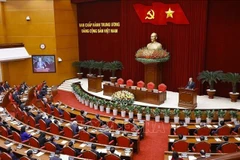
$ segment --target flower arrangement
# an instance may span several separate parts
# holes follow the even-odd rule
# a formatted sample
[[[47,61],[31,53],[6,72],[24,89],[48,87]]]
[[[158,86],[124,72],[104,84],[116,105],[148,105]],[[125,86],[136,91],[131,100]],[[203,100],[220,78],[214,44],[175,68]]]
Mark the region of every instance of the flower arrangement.
[[[132,105],[134,101],[134,95],[131,93],[125,90],[121,90],[123,91],[118,91],[113,94],[112,97],[112,101],[114,101],[121,104]]]
[[[143,47],[145,48],[142,48],[137,51],[135,56],[137,61],[141,62],[145,64],[152,63],[164,62],[168,60],[170,57],[170,53],[165,50],[161,49],[157,50],[149,49],[147,47]]]

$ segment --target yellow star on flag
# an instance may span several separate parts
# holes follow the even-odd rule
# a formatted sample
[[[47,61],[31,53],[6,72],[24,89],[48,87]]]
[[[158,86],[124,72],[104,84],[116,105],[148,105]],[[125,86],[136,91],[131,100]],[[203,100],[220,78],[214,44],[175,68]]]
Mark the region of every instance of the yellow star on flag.
[[[173,13],[176,11],[172,11],[170,7],[167,12],[166,10],[165,13],[167,14],[166,18],[170,18],[169,17],[173,18]]]

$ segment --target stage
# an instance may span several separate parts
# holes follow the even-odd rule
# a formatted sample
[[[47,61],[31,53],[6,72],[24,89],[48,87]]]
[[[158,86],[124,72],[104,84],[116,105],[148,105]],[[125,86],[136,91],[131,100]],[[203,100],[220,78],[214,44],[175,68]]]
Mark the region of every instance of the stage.
[[[238,102],[231,102],[230,98],[216,97],[213,98],[215,99],[209,99],[207,95],[203,95],[201,96],[197,96],[197,107],[196,109],[236,109],[240,110],[240,102],[238,99]],[[166,100],[163,104],[159,105],[157,105],[146,103],[139,102],[135,101],[134,104],[138,105],[155,107],[168,108],[176,108],[183,109],[182,107],[178,107],[178,92],[167,91],[167,96]],[[82,88],[87,92],[98,97],[104,98],[110,100],[111,98],[112,97],[103,95],[103,91],[97,93],[88,91],[88,82],[86,78],[82,79],[76,79],[78,78],[67,80],[68,81],[76,82],[80,80]],[[104,81],[103,80],[102,85],[107,82],[108,81]]]

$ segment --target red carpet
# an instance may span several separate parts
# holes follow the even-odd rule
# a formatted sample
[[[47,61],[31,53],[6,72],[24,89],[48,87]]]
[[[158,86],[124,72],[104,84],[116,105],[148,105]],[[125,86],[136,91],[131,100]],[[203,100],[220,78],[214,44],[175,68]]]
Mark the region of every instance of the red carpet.
[[[162,160],[164,156],[164,151],[168,150],[168,136],[170,133],[170,126],[171,125],[160,122],[162,123],[156,123],[153,121],[149,121],[151,122],[146,122],[145,136],[143,140],[140,141],[140,151],[138,154],[134,154],[134,160],[154,160],[159,159],[157,160]],[[53,99],[55,99],[55,101],[59,100],[66,104],[75,108],[86,110],[86,111],[100,114],[101,115],[110,115],[112,114],[107,114],[104,112],[97,111],[86,106],[78,102],[78,101],[72,93],[59,90],[57,96]]]

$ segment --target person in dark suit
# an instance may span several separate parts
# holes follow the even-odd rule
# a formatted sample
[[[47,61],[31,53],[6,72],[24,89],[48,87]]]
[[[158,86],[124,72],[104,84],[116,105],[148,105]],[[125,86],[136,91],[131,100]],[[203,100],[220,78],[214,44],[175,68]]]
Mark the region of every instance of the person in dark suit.
[[[33,158],[33,151],[32,150],[28,150],[27,153],[27,157],[31,160],[38,160],[35,158]]]
[[[8,81],[5,81],[4,86],[5,89],[9,90],[10,89],[10,85],[9,85]]]
[[[95,118],[99,120],[100,122],[100,126],[104,125],[104,122],[100,119],[100,115],[98,114],[96,114]]]
[[[77,156],[81,154],[81,153],[78,149],[74,148],[73,144],[74,144],[71,140],[68,144],[68,147],[72,148],[75,152],[75,156]]]
[[[99,152],[97,151],[96,150],[96,146],[97,145],[93,144],[91,146],[91,151],[95,153],[97,155],[97,159],[100,159],[101,157]]]
[[[49,127],[52,122],[51,117],[52,119],[52,115],[48,115],[48,117],[44,119],[45,122],[47,127]]]
[[[188,89],[194,89],[195,87],[195,81],[194,83],[192,77],[190,77],[188,83],[185,88]]]
[[[224,121],[220,121],[219,124],[218,128],[210,133],[213,135],[218,133],[218,129],[225,125],[225,122]]]
[[[181,158],[179,158],[179,156],[178,152],[174,151],[173,151],[172,155],[172,159],[170,160],[184,160]]]
[[[86,113],[82,110],[81,109],[80,114],[84,119],[84,123],[88,122],[90,119],[87,118],[84,113]]]
[[[60,132],[61,131],[63,130],[63,127],[59,125],[58,119],[57,121],[55,118],[54,122],[58,127]]]
[[[221,150],[222,149],[222,145],[228,143],[228,139],[230,139],[226,136],[223,136],[223,138],[224,142],[219,145],[216,149],[217,150]]]
[[[79,129],[77,122],[78,121],[73,121],[70,126],[70,127],[72,130],[75,136],[77,133],[78,135]]]
[[[43,115],[43,113],[39,112],[38,113],[35,117],[35,121],[37,125],[38,124],[40,119],[42,119]]]
[[[62,158],[60,158],[60,151],[58,150],[56,150],[54,157],[51,157],[50,160],[62,160]]]
[[[240,123],[238,126],[237,124],[233,130],[234,132],[238,133],[238,129],[240,128]]]
[[[17,90],[14,90],[14,91],[12,95],[13,98],[15,102],[19,105],[21,105],[21,101],[18,94]]]
[[[11,148],[12,147],[8,147],[7,149],[7,153],[11,156],[12,160],[19,160],[15,154],[13,152]]]
[[[53,137],[55,136],[52,136],[49,141],[56,147],[56,150],[61,151],[62,149],[62,147],[54,141],[57,140]]]
[[[115,151],[115,147],[110,147],[110,153],[120,158],[119,155],[118,155],[114,153]]]
[[[24,92],[25,91],[24,88],[23,84],[21,84],[19,89],[18,92],[19,95],[22,95]]]
[[[8,125],[9,124],[4,121],[3,120],[0,116],[0,126],[2,126],[6,128],[8,132],[8,134],[12,134],[12,130],[11,127]]]
[[[40,147],[44,146],[45,143],[49,141],[46,137],[46,134],[44,132],[40,132],[40,136],[38,137],[38,141],[40,145]]]
[[[113,117],[110,117],[110,121],[114,121],[112,122],[116,123],[115,120],[117,118]],[[123,128],[123,124],[122,126],[119,124],[117,124],[118,128]]]
[[[29,88],[27,84],[25,83],[27,82],[23,82],[22,84],[24,91]]]
[[[196,159],[198,160],[202,160],[206,159],[206,152],[204,150],[200,150],[200,157]]]
[[[3,84],[1,82],[0,87],[0,91],[1,93],[6,91],[6,89],[5,89]]]
[[[172,147],[174,147],[174,144],[176,142],[180,140],[183,140],[183,135],[181,134],[178,135],[178,140],[174,140],[174,143],[173,142]]]

